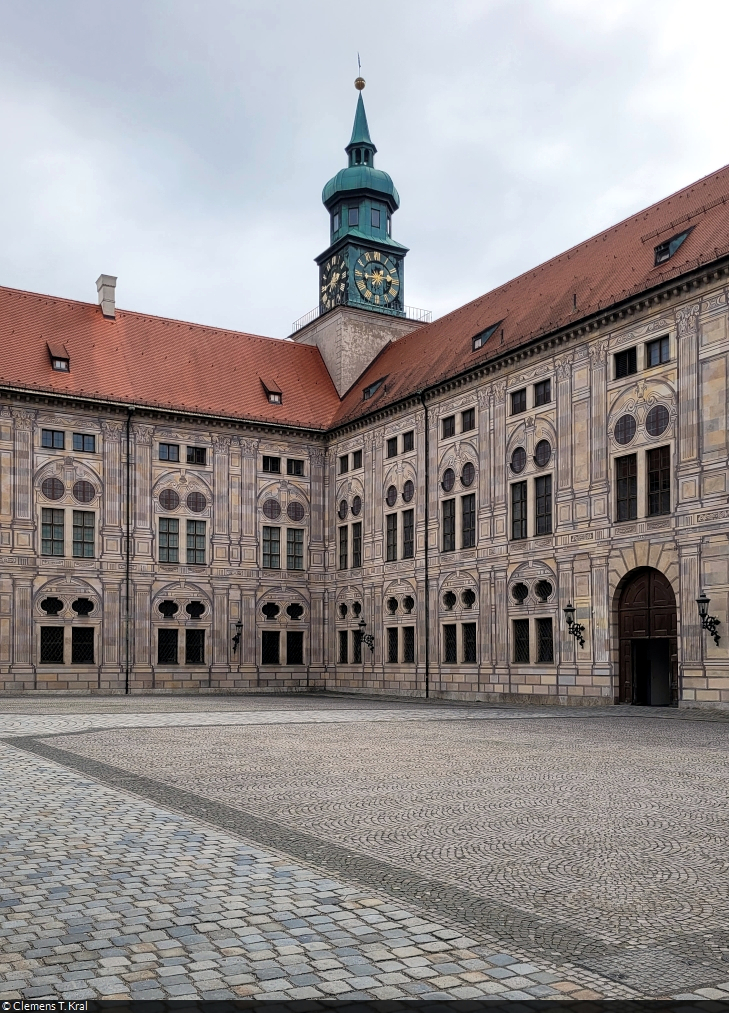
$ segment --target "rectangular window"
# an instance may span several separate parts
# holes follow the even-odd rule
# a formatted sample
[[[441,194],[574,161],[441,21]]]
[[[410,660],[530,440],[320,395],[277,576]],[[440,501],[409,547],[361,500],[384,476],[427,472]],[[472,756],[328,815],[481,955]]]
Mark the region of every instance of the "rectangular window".
[[[665,336],[646,343],[646,368],[669,362],[669,337]]]
[[[344,570],[348,568],[348,526],[344,525],[339,528],[339,569]]]
[[[386,450],[386,454],[387,458],[391,458],[397,456],[398,450],[398,440],[396,436],[387,440]]]
[[[200,465],[204,466],[206,463],[206,448],[198,447],[192,447],[188,446],[186,454],[186,464]]]
[[[287,459],[287,474],[294,476],[304,476],[304,461],[297,459]]]
[[[380,229],[380,223],[381,213],[379,209],[373,208],[371,210],[371,224],[372,228]]]
[[[455,624],[445,624],[443,627],[443,639],[444,663],[457,663],[457,628]]]
[[[525,412],[527,407],[526,400],[526,387],[517,391],[511,393],[511,414],[513,415]]]
[[[186,560],[188,564],[204,564],[206,560],[205,557],[205,537],[206,521],[187,520],[187,545]]]
[[[80,433],[73,433],[73,450],[76,452],[95,453],[96,449],[95,439],[95,435],[84,434]]]
[[[528,663],[530,655],[529,648],[529,619],[518,619],[513,621],[514,647],[514,663]]]
[[[444,439],[449,438],[455,435],[455,414],[442,419],[442,438]]]
[[[287,665],[304,665],[303,652],[303,631],[287,631],[286,636]]]
[[[95,554],[95,539],[94,535],[95,521],[95,514],[91,512],[73,510],[73,556],[77,558],[93,558]]]
[[[538,663],[553,663],[554,659],[552,622],[552,618],[538,618],[536,621]]]
[[[462,626],[462,635],[463,663],[475,664],[477,660],[476,635],[476,623],[464,623]]]
[[[167,563],[179,563],[179,520],[175,518],[160,518],[159,523],[159,561]]]
[[[471,494],[461,497],[462,513],[461,536],[461,548],[469,548],[475,546],[476,540],[476,523],[475,494]]]
[[[388,641],[388,663],[398,663],[399,636],[397,627],[392,627],[387,629]]]
[[[176,665],[178,662],[178,629],[158,629],[158,642],[157,663],[160,665]]]
[[[411,509],[403,511],[402,518],[402,559],[414,558],[414,510]]]
[[[352,525],[352,568],[358,568],[362,566],[362,522],[357,522]]]
[[[616,520],[621,521],[633,520],[637,518],[637,456],[633,454],[615,459],[616,491],[616,501],[617,505]]]
[[[455,550],[456,546],[456,508],[455,499],[444,500],[442,504],[443,518],[443,546],[442,551],[446,552]]]
[[[534,406],[536,407],[547,404],[551,402],[551,380],[550,379],[534,384]]]
[[[94,627],[72,627],[71,636],[71,658],[72,664],[94,664]]]
[[[349,454],[345,454],[339,457],[339,473],[342,474],[347,473],[349,469]]]
[[[339,664],[348,664],[348,630],[340,630],[338,635],[339,641],[339,656],[338,654]]]
[[[64,556],[64,509],[42,508],[42,556]]]
[[[270,569],[280,569],[280,528],[276,527],[263,526],[263,568]]]
[[[637,372],[637,365],[636,348],[634,347],[615,354],[614,359],[614,367],[615,379],[618,379]]]
[[[303,551],[303,539],[304,533],[303,529],[287,529],[287,570],[304,570]]]
[[[402,452],[405,453],[412,451],[414,448],[414,431],[409,431],[403,434],[402,443]]]
[[[262,468],[263,472],[275,474],[281,474],[281,459],[277,457],[263,455]]]
[[[352,634],[352,641],[353,655],[352,659],[353,663],[358,664],[362,663],[362,642],[363,630],[355,629]]]
[[[261,659],[263,665],[278,665],[280,662],[280,635],[279,631],[272,631],[264,630],[262,633],[262,648]]]
[[[335,234],[339,230],[340,224],[340,216],[337,210],[332,217],[332,230]]]
[[[648,486],[648,515],[652,516],[670,513],[670,446],[649,450],[647,454]]]
[[[64,431],[56,431],[47,429],[43,429],[41,443],[43,448],[58,449],[64,449],[65,441],[65,435]]]
[[[353,452],[353,465],[353,471],[362,467],[362,449]]]
[[[413,626],[406,626],[402,628],[403,638],[403,663],[408,664],[415,664],[415,639],[414,635],[415,629]]]
[[[461,412],[461,428],[462,432],[473,430],[475,427],[475,408],[471,408]]]
[[[64,664],[64,628],[61,626],[53,626],[51,627],[41,627],[40,634],[40,664]]]
[[[512,484],[511,489],[512,529],[511,535],[513,540],[524,539],[527,537],[527,485],[526,480]]]
[[[357,227],[359,223],[359,207],[350,207],[348,210],[348,225],[351,227]]]
[[[552,533],[552,475],[545,475],[537,478],[535,482],[535,492],[536,534],[540,535]]]
[[[397,513],[386,515],[386,561],[393,561],[397,560],[397,537],[398,517]]]
[[[185,639],[185,664],[190,665],[203,665],[205,662],[204,652],[205,631],[201,629],[187,629]]]
[[[160,443],[158,448],[159,456],[159,460],[162,460],[174,462],[179,462],[179,446],[174,444]]]

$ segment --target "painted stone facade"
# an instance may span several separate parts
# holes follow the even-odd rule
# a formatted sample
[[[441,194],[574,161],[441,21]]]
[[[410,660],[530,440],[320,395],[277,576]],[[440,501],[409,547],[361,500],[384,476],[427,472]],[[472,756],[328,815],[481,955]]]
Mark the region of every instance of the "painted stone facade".
[[[675,595],[674,699],[685,705],[729,705],[729,444],[727,434],[729,347],[726,275],[716,271],[690,292],[678,286],[659,299],[645,300],[498,362],[325,435],[241,422],[211,423],[191,414],[125,409],[79,400],[4,393],[0,415],[0,686],[3,690],[156,691],[332,690],[423,695],[499,700],[608,704],[620,698],[620,593],[635,571],[650,566],[666,577]],[[705,588],[721,627],[719,645],[700,629],[695,598]],[[570,600],[584,629],[584,648],[567,635],[562,609]],[[359,640],[362,619],[375,649]],[[43,432],[65,434],[45,447]],[[648,358],[666,337],[654,366]]]

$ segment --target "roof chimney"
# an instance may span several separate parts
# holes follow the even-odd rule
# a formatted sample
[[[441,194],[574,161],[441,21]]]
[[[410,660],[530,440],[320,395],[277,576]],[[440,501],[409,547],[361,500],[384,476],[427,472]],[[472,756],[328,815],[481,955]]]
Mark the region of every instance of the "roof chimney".
[[[115,289],[117,280],[116,276],[101,274],[97,280],[96,284],[97,288],[99,305],[101,306],[103,315],[108,318],[115,318]]]

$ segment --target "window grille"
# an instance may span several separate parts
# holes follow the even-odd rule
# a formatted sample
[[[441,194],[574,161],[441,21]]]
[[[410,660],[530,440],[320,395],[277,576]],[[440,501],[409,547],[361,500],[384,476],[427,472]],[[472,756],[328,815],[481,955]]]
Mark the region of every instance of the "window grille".
[[[534,406],[536,407],[551,403],[551,380],[547,379],[534,385]]]
[[[201,629],[186,629],[185,658],[185,663],[189,665],[204,665],[204,653],[205,631]]]
[[[386,561],[393,561],[397,560],[397,537],[398,517],[397,513],[386,515]]]
[[[442,551],[446,552],[455,550],[456,546],[456,522],[455,499],[444,500],[442,504],[443,518],[443,547]]]
[[[47,478],[42,482],[41,489],[43,494],[47,499],[55,501],[61,499],[65,492],[65,487],[62,481],[57,478]]]
[[[280,529],[276,527],[263,526],[263,568],[270,569],[280,569]]]
[[[280,662],[280,635],[279,631],[264,630],[262,633],[262,665],[278,665]]]
[[[461,497],[462,513],[461,536],[461,542],[462,548],[469,548],[475,546],[476,542],[476,517],[475,494],[470,494],[465,496]]]
[[[178,662],[178,629],[166,629],[160,628],[158,631],[158,652],[157,663],[161,665],[176,665]]]
[[[648,515],[652,516],[670,513],[670,447],[666,446],[648,451],[647,457],[648,473]]]
[[[414,431],[409,431],[403,434],[403,440],[402,447],[403,453],[411,452],[414,448]]]
[[[305,515],[305,508],[299,501],[291,501],[287,507],[287,514],[290,520],[298,523],[302,521]]]
[[[402,512],[402,559],[414,558],[414,510],[410,509]]]
[[[443,596],[443,603],[445,607],[449,610],[453,609],[457,601],[456,596],[452,591],[447,591]]]
[[[348,630],[340,630],[338,635],[339,637],[339,664],[348,664]]]
[[[620,417],[615,425],[614,434],[616,442],[621,445],[626,445],[632,441],[636,431],[636,422],[634,417],[626,414]]]
[[[95,487],[90,483],[86,481],[77,481],[73,487],[73,494],[75,499],[81,503],[88,503],[92,501],[96,494]]]
[[[511,393],[511,414],[513,415],[525,412],[527,407],[526,396],[526,387],[517,391]]]
[[[637,519],[637,456],[633,454],[615,459],[617,519],[618,522]]]
[[[648,413],[646,420],[646,429],[650,436],[660,436],[667,428],[669,421],[669,413],[667,408],[663,405],[655,405]]]
[[[473,430],[475,427],[475,408],[471,408],[461,412],[461,428],[462,432]]]
[[[159,500],[161,507],[165,510],[171,511],[178,508],[180,501],[179,496],[176,491],[169,489],[165,489],[160,493]]]
[[[529,619],[518,619],[513,621],[514,647],[514,663],[529,663],[530,658],[529,645]]]
[[[406,626],[402,628],[403,638],[403,663],[410,664],[415,664],[415,628],[412,626]]]
[[[362,522],[357,522],[352,525],[352,568],[358,568],[362,566]]]
[[[303,553],[304,549],[303,544],[303,537],[304,533],[302,529],[287,529],[287,569],[292,570],[303,570],[304,566]]]
[[[477,660],[476,631],[476,623],[463,623],[462,628],[463,662],[470,664],[475,664]]]
[[[470,589],[467,589],[462,592],[461,597],[462,602],[465,608],[472,608],[475,603],[476,597],[474,591]]]
[[[362,640],[363,632],[357,628],[352,634],[352,647],[353,655],[352,659],[353,663],[358,664],[362,663]]]
[[[173,462],[179,462],[179,446],[174,444],[160,443],[159,445],[158,452],[159,460],[165,460]]]
[[[76,452],[95,453],[96,448],[95,439],[95,435],[77,433],[73,433],[73,450]]]
[[[179,563],[179,520],[176,518],[159,518],[159,561],[169,563]]]
[[[455,435],[455,415],[446,417],[442,421],[442,438],[444,439],[449,438]]]
[[[73,627],[71,631],[71,660],[72,664],[94,664],[94,627]]]
[[[206,521],[187,520],[187,564],[205,564],[205,539]]]
[[[275,520],[281,515],[281,507],[279,502],[273,498],[269,498],[264,501],[262,508],[265,517],[271,520]]]
[[[344,525],[339,528],[339,570],[345,570],[348,566],[348,526]]]
[[[187,447],[186,461],[189,464],[205,466],[206,462],[206,448],[196,447]]]
[[[514,585],[511,592],[514,600],[519,604],[522,605],[528,596],[529,590],[527,585],[522,582],[519,582]]]
[[[536,595],[539,600],[543,602],[547,601],[553,591],[553,587],[550,581],[544,580],[540,580],[535,583],[534,590]]]
[[[287,665],[304,665],[303,654],[303,631],[294,630],[286,632],[286,653]]]
[[[201,513],[205,508],[207,503],[205,495],[196,491],[188,494],[186,501],[187,506],[192,512]]]
[[[538,654],[537,661],[540,663],[553,663],[554,659],[552,622],[552,618],[538,618],[536,621],[537,633],[537,646]]]
[[[525,539],[527,536],[527,485],[526,480],[512,484],[511,489],[512,523],[512,540]]]
[[[51,627],[41,627],[40,634],[41,638],[40,643],[40,664],[64,664],[64,628],[61,626],[53,626]]]
[[[538,477],[535,482],[536,532],[537,535],[548,534],[552,532],[552,475],[547,475]]]
[[[399,632],[397,627],[391,627],[387,629],[388,639],[388,663],[398,663]]]
[[[637,372],[637,365],[636,348],[634,347],[615,354],[614,359],[615,375],[615,379],[619,379]]]
[[[444,659],[444,663],[457,663],[457,628],[455,624],[445,624],[443,627]]]
[[[43,448],[58,449],[64,449],[65,441],[65,435],[64,431],[58,431],[43,429],[42,432],[41,444]]]
[[[42,508],[42,556],[64,556],[64,509]]]

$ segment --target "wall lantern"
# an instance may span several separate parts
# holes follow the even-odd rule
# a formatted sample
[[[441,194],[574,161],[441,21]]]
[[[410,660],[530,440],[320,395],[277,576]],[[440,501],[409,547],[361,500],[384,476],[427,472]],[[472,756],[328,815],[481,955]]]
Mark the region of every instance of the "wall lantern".
[[[708,615],[710,600],[703,590],[700,597],[696,599],[700,617],[702,629],[707,630],[713,638],[716,645],[719,645],[720,636],[716,631],[717,626],[721,624],[718,618]]]
[[[585,629],[584,625],[574,622],[575,608],[570,601],[567,606],[563,609],[566,618],[568,629],[568,634],[573,636],[580,646],[584,647],[585,643],[583,635]]]
[[[235,623],[235,628],[236,632],[232,639],[233,649],[233,653],[236,653],[241,639],[243,625],[240,619]]]
[[[361,633],[361,639],[364,644],[369,647],[370,651],[374,654],[374,636],[370,634],[366,634],[365,632],[367,624],[363,619],[360,619],[358,626]]]

